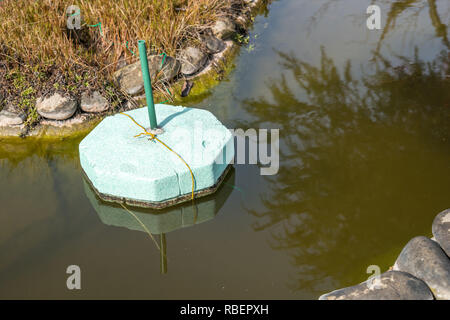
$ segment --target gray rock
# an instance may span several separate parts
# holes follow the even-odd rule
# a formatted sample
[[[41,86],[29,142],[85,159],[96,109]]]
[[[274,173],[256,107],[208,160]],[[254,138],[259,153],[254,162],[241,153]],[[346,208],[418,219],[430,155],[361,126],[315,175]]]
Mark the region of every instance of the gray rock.
[[[319,300],[433,300],[433,296],[427,285],[421,280],[407,273],[396,271],[388,271],[380,275],[379,279],[370,279],[357,285],[333,291],[319,297]]]
[[[420,236],[411,239],[403,249],[396,261],[394,265],[394,270],[406,272],[424,281],[432,291],[434,295],[437,299],[450,299],[450,261],[440,246],[436,242],[426,237]]]
[[[209,53],[213,54],[216,53],[223,51],[226,46],[224,42],[221,40],[213,36],[206,36],[204,40],[206,46]]]
[[[432,231],[435,241],[438,242],[442,249],[444,250],[448,257],[450,257],[450,209],[447,209],[438,214],[435,218],[432,225]]]
[[[23,124],[25,116],[6,110],[2,110],[1,112],[0,110],[0,126],[2,127],[11,126],[15,126]]]
[[[235,32],[235,25],[230,19],[226,18],[219,19],[221,20],[216,21],[212,28],[211,28],[214,35],[220,39],[225,40],[233,36]]]
[[[25,131],[26,133],[26,129],[24,124],[20,125],[8,126],[0,126],[0,136],[3,137],[17,137],[21,136]]]
[[[243,14],[241,15],[236,18],[236,22],[241,25],[245,27],[249,22],[250,18],[248,15]]]
[[[148,58],[149,64],[149,69],[152,79],[158,78],[157,80],[165,81],[169,81],[176,77],[180,71],[181,67],[181,63],[174,58],[170,56],[157,55],[153,55]]]
[[[138,95],[144,91],[143,79],[140,61],[138,61],[130,65],[123,67],[114,73],[114,78],[122,90],[133,96]],[[175,77],[179,73],[181,66],[180,62],[173,58],[174,57],[159,55],[153,55],[148,57],[149,72],[153,83],[157,81],[169,81]]]
[[[251,7],[255,7],[261,0],[245,0],[246,3]]]
[[[114,77],[120,88],[130,95],[134,96],[140,93],[144,90],[143,78],[141,68],[139,60],[138,62],[132,64],[124,67],[120,69],[114,73]]]
[[[181,65],[181,73],[185,75],[190,75],[195,73],[203,67],[208,59],[207,55],[197,48],[192,47],[188,47],[182,51],[180,55]]]
[[[65,120],[71,117],[75,112],[77,108],[77,101],[69,97],[64,97],[59,94],[60,93],[56,93],[51,96],[45,98],[39,97],[36,102],[36,109],[39,115],[45,118],[55,120]]]
[[[109,106],[107,99],[102,96],[98,91],[96,91],[90,94],[87,92],[83,93],[81,97],[81,101],[80,105],[81,109],[85,112],[92,113],[98,113],[103,112],[107,110]]]
[[[116,67],[116,71],[121,69],[125,67],[126,65],[127,67],[127,63],[126,59],[122,56],[121,56],[118,61]]]

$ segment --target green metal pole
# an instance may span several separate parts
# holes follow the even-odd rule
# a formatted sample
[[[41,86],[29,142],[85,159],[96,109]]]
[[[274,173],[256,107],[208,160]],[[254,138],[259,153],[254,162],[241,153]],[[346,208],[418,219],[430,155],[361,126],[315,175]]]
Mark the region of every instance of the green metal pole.
[[[157,123],[155,110],[153,96],[150,76],[148,67],[148,63],[146,49],[146,45],[144,40],[139,40],[138,43],[139,52],[142,72],[143,75],[144,85],[149,116],[150,126],[151,129],[157,129]]]

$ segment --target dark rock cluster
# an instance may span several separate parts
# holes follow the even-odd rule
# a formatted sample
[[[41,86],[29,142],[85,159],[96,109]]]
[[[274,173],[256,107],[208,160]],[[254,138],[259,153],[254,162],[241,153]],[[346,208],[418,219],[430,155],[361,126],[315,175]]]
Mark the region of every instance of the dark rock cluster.
[[[432,227],[433,239],[422,236],[415,237],[408,242],[399,255],[395,263],[392,271],[388,271],[375,278],[370,279],[357,285],[333,291],[323,295],[318,299],[323,300],[429,300],[433,299],[444,300],[450,300],[450,208],[438,214],[433,221]]]

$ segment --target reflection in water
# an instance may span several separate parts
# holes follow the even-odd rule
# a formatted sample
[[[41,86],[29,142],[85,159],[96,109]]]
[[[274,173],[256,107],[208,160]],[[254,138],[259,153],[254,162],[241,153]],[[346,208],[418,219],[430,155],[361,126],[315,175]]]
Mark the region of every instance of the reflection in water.
[[[396,28],[406,26],[406,33],[416,29],[419,23],[420,14],[425,10],[428,10],[428,16],[437,38],[440,38],[444,46],[450,50],[450,43],[448,38],[447,25],[443,22],[450,12],[446,12],[443,7],[439,13],[438,4],[439,1],[433,0],[399,0],[395,1],[389,0],[374,0],[370,4],[382,6],[382,19],[383,23],[382,32],[380,36],[375,51],[378,55],[382,47],[389,34],[394,32]],[[309,28],[310,33],[316,25],[326,17],[333,5],[337,7],[340,5],[346,5],[349,0],[325,0],[320,6],[314,15],[310,18],[311,22]],[[397,21],[401,18],[405,18],[405,23],[400,25]],[[359,26],[361,19],[360,15],[355,20]]]
[[[231,193],[232,188],[222,186],[212,195],[195,200],[194,204],[189,203],[160,210],[156,210],[133,207],[126,207],[122,205],[104,202],[95,193],[88,183],[83,179],[85,193],[101,221],[106,225],[126,228],[131,230],[147,232],[160,252],[160,265],[161,273],[167,273],[167,257],[166,234],[181,228],[193,226],[213,219],[221,208]],[[225,178],[224,183],[230,185],[234,185],[235,173],[233,168]],[[158,235],[159,241],[156,241],[153,235]]]
[[[417,24],[417,20],[422,10],[428,7],[429,15],[432,25],[435,30],[436,37],[440,38],[445,46],[450,50],[450,45],[447,33],[447,26],[442,21],[436,5],[436,0],[404,0],[400,1],[395,1],[391,3],[385,26],[379,40],[376,50],[379,54],[383,42],[389,32],[395,29],[397,19],[402,15],[406,14],[406,10],[410,14],[408,18],[410,27],[415,27]]]
[[[0,138],[0,161],[7,163],[11,171],[24,161],[28,161],[31,156],[47,159],[49,161],[62,158],[63,159],[74,164],[78,164],[78,153],[76,147],[82,138],[76,138],[69,141],[43,141],[32,137],[25,139],[17,138],[4,140]]]
[[[1,184],[0,201],[2,205],[0,217],[0,287],[4,286],[4,282],[49,256],[65,245],[71,239],[83,234],[89,230],[90,225],[78,211],[84,207],[73,195],[78,193],[78,184],[75,182],[79,175],[79,163],[77,147],[79,140],[75,140],[60,142],[52,142],[38,141],[32,138],[0,141],[0,180]]]
[[[273,99],[262,98],[245,100],[245,109],[256,119],[245,124],[251,127],[258,127],[260,123],[271,123],[280,129],[281,145],[279,175],[265,178],[270,182],[270,193],[261,197],[266,211],[249,210],[257,219],[254,230],[270,230],[272,234],[271,247],[289,252],[299,275],[292,287],[298,290],[324,291],[363,280],[364,278],[348,279],[347,269],[359,264],[362,276],[368,265],[381,262],[370,260],[386,253],[386,248],[377,244],[390,240],[399,244],[410,229],[408,218],[410,212],[421,210],[425,213],[435,208],[435,213],[448,206],[448,193],[450,186],[440,178],[450,176],[450,169],[438,152],[447,149],[450,136],[450,80],[448,76],[449,57],[445,52],[429,64],[417,59],[396,68],[379,55],[372,75],[364,72],[363,80],[354,80],[349,61],[341,76],[332,60],[323,49],[320,67],[313,66],[291,54],[279,52],[282,66],[293,75],[297,87],[293,90],[283,74],[279,81],[272,81],[267,85]],[[432,170],[434,165],[448,170],[439,172]],[[416,168],[431,168],[426,172],[418,172]],[[414,202],[409,199],[411,194],[415,194]],[[342,257],[347,257],[347,262],[342,264]],[[378,218],[382,211],[383,219]],[[298,98],[300,92],[304,98]]]

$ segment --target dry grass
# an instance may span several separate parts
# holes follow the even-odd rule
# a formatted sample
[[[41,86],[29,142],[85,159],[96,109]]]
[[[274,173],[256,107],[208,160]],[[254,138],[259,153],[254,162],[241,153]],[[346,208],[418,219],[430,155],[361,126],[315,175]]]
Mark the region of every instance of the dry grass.
[[[2,0],[0,4],[0,87],[1,93],[29,114],[33,113],[33,101],[38,95],[58,90],[74,95],[83,90],[96,88],[111,93],[117,93],[111,82],[111,75],[120,60],[131,62],[137,60],[137,40],[146,39],[148,48],[154,53],[166,53],[173,56],[187,42],[195,40],[199,33],[220,16],[232,14],[230,8],[241,5],[243,0],[118,0],[114,1],[96,0]],[[66,10],[71,5],[79,6],[81,13],[81,30],[68,30],[66,26],[68,17]],[[32,124],[39,117],[35,114],[28,120]],[[99,27],[91,27],[101,22],[101,33]]]

